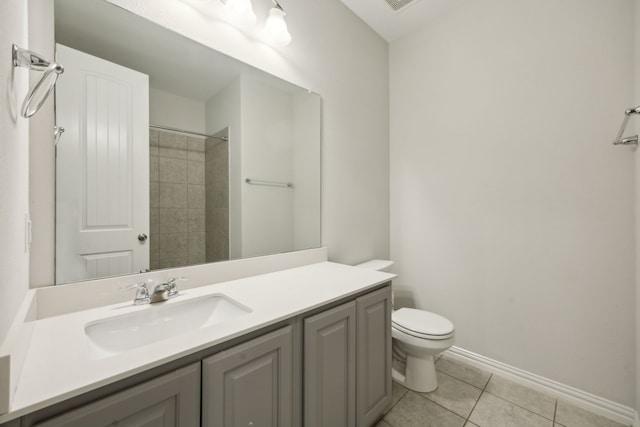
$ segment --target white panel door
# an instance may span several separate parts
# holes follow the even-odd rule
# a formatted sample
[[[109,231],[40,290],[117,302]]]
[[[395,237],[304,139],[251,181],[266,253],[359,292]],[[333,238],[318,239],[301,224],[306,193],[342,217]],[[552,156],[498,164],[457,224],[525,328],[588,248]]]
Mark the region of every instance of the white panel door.
[[[149,234],[149,126],[148,76],[138,72],[67,47],[57,43],[57,62],[64,64],[65,71],[56,88],[56,123],[66,129],[56,148],[56,284],[135,272],[149,268],[149,240],[139,240],[138,235]]]

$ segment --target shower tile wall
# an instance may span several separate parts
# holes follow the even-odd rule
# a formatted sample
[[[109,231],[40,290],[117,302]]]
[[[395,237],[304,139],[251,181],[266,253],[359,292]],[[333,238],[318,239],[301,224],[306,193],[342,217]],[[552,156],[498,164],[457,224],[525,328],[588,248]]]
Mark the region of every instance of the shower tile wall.
[[[205,230],[205,140],[174,133],[150,129],[150,265],[151,269],[165,268],[204,263],[206,257]]]
[[[207,191],[206,204],[206,262],[229,260],[229,199],[228,142],[224,142],[214,139],[207,139],[205,145],[206,157],[205,170],[205,179]],[[227,137],[229,133],[225,130],[215,136]]]

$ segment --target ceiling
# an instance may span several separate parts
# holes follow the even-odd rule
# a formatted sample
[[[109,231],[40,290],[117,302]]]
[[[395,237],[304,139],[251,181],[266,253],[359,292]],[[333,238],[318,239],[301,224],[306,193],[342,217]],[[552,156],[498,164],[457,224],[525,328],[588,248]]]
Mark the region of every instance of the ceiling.
[[[388,42],[392,42],[416,30],[467,0],[413,0],[405,6],[396,11],[384,0],[340,0]]]

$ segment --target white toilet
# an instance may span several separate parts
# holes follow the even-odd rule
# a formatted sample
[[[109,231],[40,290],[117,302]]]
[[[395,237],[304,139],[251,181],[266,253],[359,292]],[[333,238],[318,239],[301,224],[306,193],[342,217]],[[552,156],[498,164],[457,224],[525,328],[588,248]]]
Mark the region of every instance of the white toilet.
[[[437,388],[437,381],[434,360],[435,355],[446,350],[455,343],[455,334],[454,325],[447,319],[439,315],[427,311],[408,308],[401,308],[392,312],[392,326],[393,352],[394,358],[406,363],[406,369],[404,374],[393,368],[392,375],[394,380],[412,390],[420,392],[430,392]],[[389,271],[394,261],[383,260],[371,260],[356,266],[381,271]]]

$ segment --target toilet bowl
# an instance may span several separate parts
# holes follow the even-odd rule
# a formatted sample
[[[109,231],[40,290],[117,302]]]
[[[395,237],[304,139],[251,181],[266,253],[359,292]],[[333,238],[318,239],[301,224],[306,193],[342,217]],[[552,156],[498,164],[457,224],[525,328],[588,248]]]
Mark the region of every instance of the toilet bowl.
[[[392,372],[393,380],[412,390],[420,392],[430,392],[436,389],[438,384],[435,369],[434,356],[450,348],[455,342],[455,331],[453,323],[442,316],[427,311],[409,308],[402,308],[392,311],[392,322],[393,356],[396,361],[404,362],[406,367],[403,373],[394,368]],[[356,266],[381,271],[389,271],[394,261],[379,260],[372,260]]]
[[[400,383],[412,390],[420,392],[430,392],[437,388],[437,379],[435,369],[434,355],[449,349],[455,343],[455,333],[453,324],[445,318],[436,314],[427,311],[408,308],[402,308],[392,312],[392,332],[393,344],[396,348],[395,354],[397,358],[405,357],[406,368],[404,374],[395,370],[392,374],[395,381]]]

